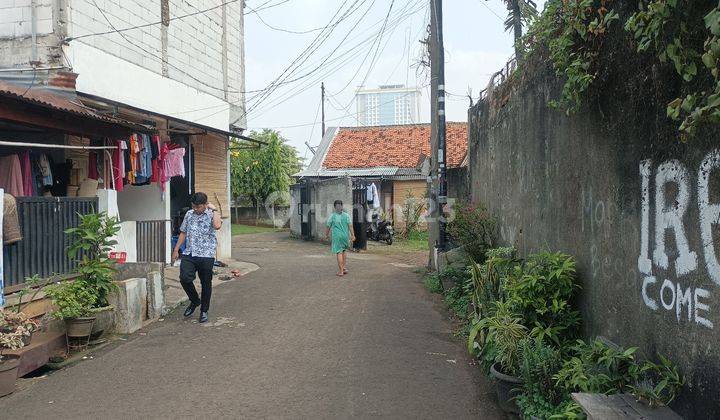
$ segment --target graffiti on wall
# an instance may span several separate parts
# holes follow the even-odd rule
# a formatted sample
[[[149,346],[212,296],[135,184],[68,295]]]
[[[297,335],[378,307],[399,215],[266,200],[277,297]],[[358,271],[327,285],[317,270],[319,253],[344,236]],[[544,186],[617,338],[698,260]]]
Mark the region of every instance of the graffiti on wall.
[[[713,173],[720,177],[720,149],[707,154],[695,172],[677,160],[669,160],[656,165],[650,160],[640,162],[641,188],[641,235],[638,269],[642,277],[641,293],[644,304],[653,311],[668,311],[676,317],[677,322],[688,321],[702,327],[712,329],[714,325],[710,304],[712,300],[711,288],[715,285],[720,285],[720,269],[713,230],[720,227],[720,195],[711,196],[711,180]],[[699,235],[700,245],[693,249],[687,236],[692,230]],[[689,285],[691,279],[702,278],[702,271],[710,279],[701,287]],[[695,220],[689,220],[687,211],[693,207],[697,208]],[[659,276],[657,272],[663,272],[665,276]]]

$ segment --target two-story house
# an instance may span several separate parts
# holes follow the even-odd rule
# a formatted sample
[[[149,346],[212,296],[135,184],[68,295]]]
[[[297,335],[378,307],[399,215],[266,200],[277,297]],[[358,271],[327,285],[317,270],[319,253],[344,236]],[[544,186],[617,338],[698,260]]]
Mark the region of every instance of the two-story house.
[[[246,125],[244,89],[243,0],[156,0],[0,0],[0,159],[6,162],[20,161],[26,189],[15,193],[25,234],[23,241],[3,247],[6,293],[17,289],[26,275],[58,273],[72,269],[64,257],[40,259],[39,255],[63,252],[63,230],[72,218],[59,222],[53,219],[57,214],[97,208],[118,216],[123,221],[117,250],[126,252],[128,261],[169,261],[172,235],[193,191],[205,191],[227,220],[220,232],[218,258],[230,258],[229,147],[231,138],[241,138]],[[52,171],[54,177],[46,182],[36,173],[39,169]],[[0,190],[14,184],[0,176]],[[51,213],[37,209],[54,207]],[[56,242],[41,239],[58,237]]]

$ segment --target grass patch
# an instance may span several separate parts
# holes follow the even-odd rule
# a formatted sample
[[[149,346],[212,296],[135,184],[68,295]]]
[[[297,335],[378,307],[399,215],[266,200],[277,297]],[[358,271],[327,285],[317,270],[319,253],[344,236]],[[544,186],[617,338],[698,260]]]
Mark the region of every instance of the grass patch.
[[[411,233],[410,237],[406,239],[396,235],[394,245],[404,250],[411,251],[429,251],[429,246],[428,241],[429,235],[427,231],[422,232],[415,232]]]
[[[282,230],[270,227],[233,224],[232,227],[232,235],[254,234],[258,233],[277,232]]]
[[[437,274],[433,273],[434,274],[429,274],[425,277],[424,281],[424,285],[429,292],[439,294],[443,292],[440,278]]]

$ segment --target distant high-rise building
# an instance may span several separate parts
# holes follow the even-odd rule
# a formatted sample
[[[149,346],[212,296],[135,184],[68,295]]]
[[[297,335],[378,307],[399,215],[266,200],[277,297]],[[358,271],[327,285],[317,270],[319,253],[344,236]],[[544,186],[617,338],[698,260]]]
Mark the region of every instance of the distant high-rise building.
[[[419,105],[421,93],[419,88],[406,87],[402,85],[385,85],[375,89],[359,89],[356,94],[357,118],[357,126],[397,125],[419,123]]]

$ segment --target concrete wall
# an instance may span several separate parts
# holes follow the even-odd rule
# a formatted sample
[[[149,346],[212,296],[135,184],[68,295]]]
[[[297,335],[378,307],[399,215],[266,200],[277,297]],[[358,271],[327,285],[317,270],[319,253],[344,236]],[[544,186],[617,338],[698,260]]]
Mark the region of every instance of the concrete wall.
[[[447,171],[448,197],[457,200],[469,200],[471,194],[469,180],[469,172],[467,167],[462,167],[458,168],[449,168]]]
[[[289,224],[291,236],[296,237],[301,237],[301,216],[297,210],[299,205],[301,201],[300,193],[300,189],[291,187],[290,192],[290,209],[292,209],[289,213]]]
[[[275,206],[275,218],[274,222],[269,208],[261,207],[259,210],[259,223],[281,227],[287,225],[290,219],[290,206]],[[231,210],[232,222],[235,224],[254,224],[256,220],[256,207],[232,207]],[[297,214],[297,206],[293,207],[293,208]]]
[[[325,234],[326,228],[325,224],[333,210],[333,204],[335,200],[341,200],[344,204],[346,210],[352,217],[352,180],[348,177],[344,177],[314,182],[311,194],[312,212],[313,210],[312,234],[314,238],[323,238]]]
[[[0,67],[29,67],[31,59],[31,27],[31,19],[32,13],[30,0],[0,0]],[[43,64],[58,65],[62,57],[60,42],[64,36],[63,24],[65,14],[62,8],[60,0],[37,0],[36,13],[37,24],[36,28],[38,57]]]
[[[167,192],[170,188],[166,187],[165,198],[163,201],[163,194],[157,184],[152,184],[141,186],[126,186],[122,192],[117,193],[117,200],[120,219],[124,221],[136,221],[167,220],[170,216],[170,201]]]
[[[549,99],[558,96],[561,86],[550,69],[539,63],[521,85],[504,87],[504,91],[477,105],[470,113],[470,177],[473,201],[484,203],[498,217],[502,242],[516,245],[522,255],[547,249],[565,252],[576,256],[582,287],[580,300],[586,337],[602,335],[623,346],[639,346],[643,355],[663,354],[678,363],[689,384],[673,406],[687,418],[720,418],[720,346],[720,266],[718,262],[720,199],[720,154],[717,130],[705,129],[686,143],[678,142],[676,128],[665,119],[665,104],[678,93],[667,91],[677,84],[656,82],[666,74],[656,68],[652,79],[635,69],[651,67],[631,59],[635,53],[617,54],[626,62],[611,69],[612,74],[602,81],[602,91],[579,114],[569,117],[546,106]]]
[[[351,178],[347,177],[323,180],[309,181],[310,187],[310,193],[311,205],[304,210],[307,213],[305,217],[311,217],[311,234],[316,239],[322,239],[325,234],[325,223],[333,210],[333,204],[335,200],[339,200],[343,201],[347,212],[352,216],[352,183]],[[290,211],[290,225],[291,235],[299,237],[301,233],[301,224],[300,217],[296,211]],[[291,209],[296,209],[300,199],[298,190],[291,189]]]

